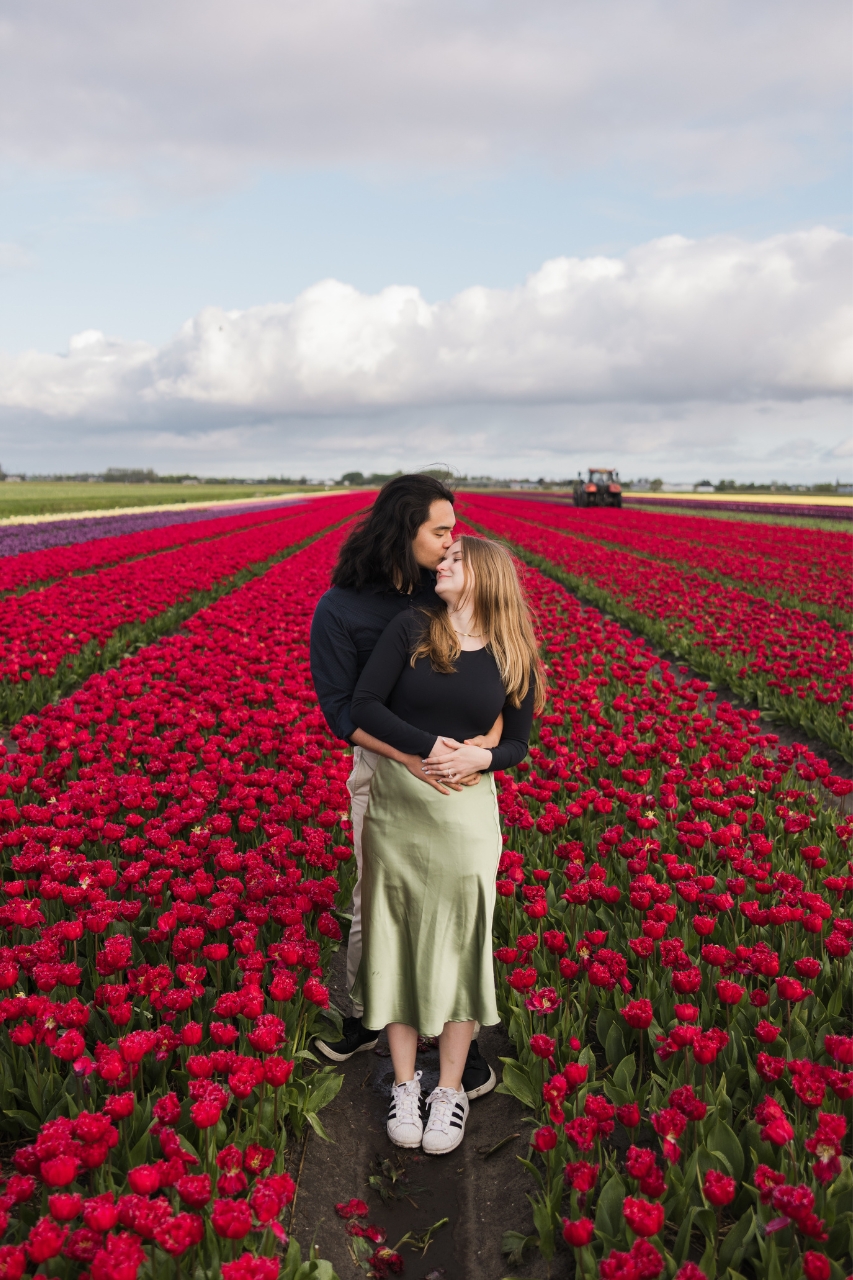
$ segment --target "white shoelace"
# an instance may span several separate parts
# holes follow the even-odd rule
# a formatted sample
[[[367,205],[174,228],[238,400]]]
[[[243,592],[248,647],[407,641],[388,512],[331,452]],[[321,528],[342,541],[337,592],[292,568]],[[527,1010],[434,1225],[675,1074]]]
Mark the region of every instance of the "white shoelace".
[[[398,1123],[409,1124],[417,1124],[420,1118],[419,1113],[420,1081],[423,1072],[417,1071],[412,1080],[392,1087],[392,1096],[395,1107],[395,1118]]]
[[[458,1092],[450,1088],[438,1086],[434,1089],[427,1099],[427,1106],[431,1108],[429,1115],[428,1125],[429,1129],[437,1129],[444,1134],[448,1134],[454,1108],[459,1100]]]

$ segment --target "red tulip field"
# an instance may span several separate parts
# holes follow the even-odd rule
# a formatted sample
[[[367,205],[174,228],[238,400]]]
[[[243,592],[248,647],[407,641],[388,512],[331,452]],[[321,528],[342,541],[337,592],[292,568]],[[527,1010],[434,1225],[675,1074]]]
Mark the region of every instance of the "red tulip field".
[[[166,544],[166,530],[141,536],[135,553],[130,538],[105,539],[93,544],[34,553],[29,558],[28,572],[55,578],[64,557],[78,572],[67,571],[52,583],[4,599],[0,624],[0,721],[13,722],[26,712],[42,706],[59,691],[75,686],[93,670],[110,668],[132,644],[142,644],[194,612],[216,592],[233,587],[235,574],[253,573],[299,542],[353,513],[365,501],[360,497],[336,498],[318,510],[298,508],[230,522],[234,527],[222,529],[219,521],[211,521],[199,539],[199,525],[189,526],[196,537]],[[113,551],[119,562],[81,574],[87,551],[91,556],[90,565],[104,565],[112,541],[122,544]]]
[[[457,506],[465,528],[510,542],[538,620],[550,694],[524,763],[496,777],[504,834],[493,935],[499,1006],[511,1044],[498,1088],[517,1105],[530,1197],[529,1231],[504,1238],[507,1277],[542,1263],[557,1280],[843,1280],[853,1268],[853,903],[851,746],[850,535],[792,528],[464,495]],[[329,969],[355,877],[347,814],[349,754],[325,726],[310,679],[307,630],[350,520],[370,500],[357,494],[0,559],[0,679],[6,746],[0,750],[0,925],[0,1108],[7,1145],[0,1187],[0,1280],[51,1276],[77,1280],[335,1280],[322,1244],[287,1239],[295,1184],[287,1152],[306,1131],[323,1140],[322,1108],[336,1096],[343,1076],[309,1052],[329,998]],[[352,1275],[424,1277],[430,1266],[366,1226],[367,1203],[336,1206],[358,1248]]]
[[[691,664],[694,669],[833,746],[849,762],[853,762],[853,649],[850,632],[809,610],[815,595],[833,599],[836,612],[853,615],[850,536],[771,528],[768,545],[778,551],[778,574],[791,576],[802,562],[801,608],[755,592],[751,586],[732,585],[709,565],[732,566],[718,546],[720,535],[715,527],[707,544],[691,545],[698,524],[730,525],[691,517],[663,517],[671,526],[680,520],[683,540],[665,536],[654,556],[648,554],[658,516],[627,512],[625,531],[613,527],[616,513],[593,510],[584,524],[572,510],[545,503],[520,503],[477,496],[463,502],[461,511],[477,528],[506,540],[530,563],[559,572],[568,587]],[[736,556],[745,585],[758,557]],[[779,532],[799,534],[803,542],[775,537]]]

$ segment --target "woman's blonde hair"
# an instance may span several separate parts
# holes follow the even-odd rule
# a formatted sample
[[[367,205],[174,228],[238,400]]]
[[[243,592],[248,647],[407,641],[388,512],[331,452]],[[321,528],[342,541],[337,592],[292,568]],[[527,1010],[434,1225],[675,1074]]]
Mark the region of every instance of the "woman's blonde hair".
[[[541,711],[545,700],[545,681],[529,607],[522,591],[513,560],[503,545],[487,539],[463,535],[456,540],[461,544],[465,585],[463,599],[473,595],[474,624],[496,661],[507,696],[513,706],[518,707],[533,684],[535,711]],[[418,658],[428,657],[434,670],[448,674],[455,672],[454,664],[462,650],[459,638],[450,620],[448,609],[443,605],[427,614],[427,626],[411,658],[412,666]]]

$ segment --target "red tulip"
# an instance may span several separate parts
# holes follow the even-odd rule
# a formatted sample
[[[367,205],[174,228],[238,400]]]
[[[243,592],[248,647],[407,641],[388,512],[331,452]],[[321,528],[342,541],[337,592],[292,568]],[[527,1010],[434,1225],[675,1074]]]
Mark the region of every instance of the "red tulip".
[[[55,1220],[64,1222],[69,1221],[81,1214],[83,1202],[82,1196],[76,1193],[60,1193],[48,1197],[48,1205],[51,1215]],[[0,1275],[2,1275],[2,1268],[0,1268]]]
[[[564,1180],[567,1186],[584,1196],[594,1189],[599,1175],[599,1165],[580,1160],[575,1162],[567,1163],[564,1169]]]
[[[19,1280],[27,1268],[26,1255],[23,1249],[15,1245],[0,1245],[0,1275],[10,1280]]]
[[[154,1234],[158,1245],[173,1256],[177,1257],[190,1248],[200,1243],[204,1236],[204,1221],[198,1214],[180,1213],[156,1228]]]
[[[587,1081],[589,1068],[586,1064],[568,1062],[564,1068],[562,1074],[566,1081],[570,1092],[572,1092]]]
[[[831,1267],[829,1259],[824,1255],[808,1249],[803,1255],[802,1260],[803,1273],[806,1280],[829,1280],[831,1273]]]
[[[118,1235],[106,1237],[105,1247],[96,1252],[91,1265],[92,1280],[131,1280],[135,1276],[146,1257],[145,1253],[137,1236],[130,1232],[123,1232]]]
[[[223,1109],[212,1102],[202,1100],[194,1104],[190,1110],[190,1115],[195,1125],[200,1129],[211,1128],[218,1123]]]
[[[781,1146],[785,1145],[794,1138],[794,1129],[785,1116],[783,1110],[775,1100],[768,1097],[756,1109],[756,1119],[763,1127],[760,1133],[761,1141],[769,1141]]]
[[[103,1111],[114,1121],[122,1120],[132,1115],[136,1104],[135,1094],[130,1091],[112,1096],[104,1100]]]
[[[745,993],[745,988],[737,983],[723,979],[718,981],[715,986],[718,997],[722,1003],[729,1005],[737,1004],[741,1000]]]
[[[265,1079],[273,1088],[279,1088],[286,1084],[292,1073],[295,1065],[294,1061],[286,1060],[276,1057],[266,1059],[263,1065]]]
[[[303,994],[308,1001],[320,1007],[325,1008],[329,1006],[329,993],[327,988],[315,978],[310,978],[303,984]]]
[[[506,977],[506,981],[514,990],[521,991],[527,991],[534,987],[538,979],[538,975],[536,969],[531,967],[513,969]]]
[[[781,998],[792,1003],[799,1002],[808,997],[812,992],[796,979],[785,977],[777,977],[776,982],[777,992]]]
[[[278,1280],[280,1269],[279,1259],[252,1255],[248,1251],[232,1262],[224,1262],[221,1267],[223,1280]],[[286,1235],[281,1243],[286,1245]]]
[[[622,1212],[629,1227],[637,1235],[647,1238],[659,1233],[664,1223],[665,1213],[663,1205],[629,1196],[625,1198],[622,1204]]]
[[[639,1106],[635,1103],[631,1103],[621,1105],[616,1107],[616,1114],[617,1118],[622,1125],[627,1128],[634,1128],[638,1126],[640,1122],[640,1113]]]
[[[835,1060],[846,1065],[853,1065],[853,1036],[848,1036],[832,1034],[826,1034],[824,1041],[824,1051]]]
[[[543,1153],[554,1149],[557,1144],[557,1135],[553,1128],[547,1126],[543,1126],[535,1131],[531,1139],[531,1144],[536,1151]]]
[[[534,1055],[543,1059],[547,1059],[552,1057],[556,1048],[556,1041],[550,1037],[541,1033],[537,1033],[532,1036],[529,1041],[529,1046]]]
[[[42,1217],[30,1230],[26,1240],[25,1247],[30,1260],[37,1265],[59,1255],[68,1233],[66,1228],[46,1217]]]
[[[112,1194],[107,1192],[86,1200],[83,1207],[83,1218],[87,1227],[98,1232],[107,1232],[113,1229],[118,1221],[118,1209]]]
[[[184,1204],[191,1209],[198,1209],[203,1207],[210,1201],[212,1194],[212,1187],[210,1174],[205,1173],[196,1175],[185,1174],[176,1181],[175,1188]]]
[[[59,1155],[51,1159],[42,1162],[39,1170],[41,1178],[47,1185],[56,1187],[66,1186],[75,1180],[79,1163],[76,1157],[69,1155]]]
[[[248,1234],[252,1227],[252,1214],[248,1204],[242,1201],[216,1200],[211,1215],[211,1222],[217,1234],[227,1239],[242,1239]]]
[[[591,1242],[594,1232],[594,1222],[589,1218],[584,1217],[574,1220],[563,1219],[563,1238],[568,1245],[575,1248],[584,1247]]]
[[[786,1063],[784,1058],[774,1056],[760,1051],[756,1059],[756,1069],[759,1076],[768,1083],[775,1083],[784,1075],[786,1068]]]
[[[154,1165],[139,1165],[130,1169],[127,1176],[129,1184],[133,1192],[142,1195],[149,1195],[160,1188],[159,1172]]]
[[[703,1183],[703,1190],[706,1198],[713,1206],[723,1206],[729,1204],[735,1198],[737,1186],[736,1179],[709,1168],[705,1175]]]
[[[639,999],[630,1002],[620,1010],[621,1015],[631,1028],[642,1030],[650,1026],[653,1019],[653,1010],[651,1002],[645,999]]]

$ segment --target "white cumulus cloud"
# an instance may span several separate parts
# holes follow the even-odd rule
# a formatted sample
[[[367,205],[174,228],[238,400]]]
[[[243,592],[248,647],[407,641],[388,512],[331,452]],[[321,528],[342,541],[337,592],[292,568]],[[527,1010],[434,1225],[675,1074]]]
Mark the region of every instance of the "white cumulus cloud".
[[[638,247],[621,258],[559,258],[547,262],[514,290],[472,287],[445,301],[428,304],[416,288],[395,285],[369,296],[335,280],[322,281],[289,302],[227,312],[211,305],[187,322],[173,339],[160,348],[88,331],[73,338],[65,355],[32,352],[0,358],[0,406],[53,418],[152,422],[215,415],[218,420],[362,413],[367,410],[469,404],[741,402],[845,395],[851,387],[853,317],[848,287],[853,240],[835,231],[818,228],[752,243],[726,236],[694,241],[672,236]]]

